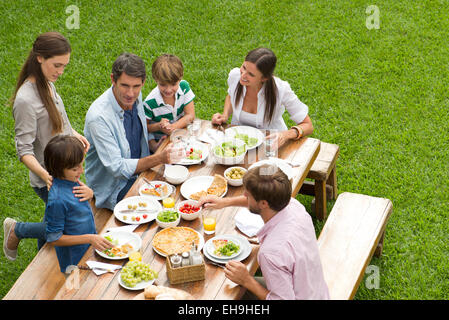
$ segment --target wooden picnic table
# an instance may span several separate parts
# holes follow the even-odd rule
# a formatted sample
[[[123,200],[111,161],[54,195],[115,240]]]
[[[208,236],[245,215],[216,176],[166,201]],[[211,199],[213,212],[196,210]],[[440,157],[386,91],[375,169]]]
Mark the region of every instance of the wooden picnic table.
[[[246,290],[225,277],[223,269],[211,264],[206,264],[205,280],[172,285],[168,281],[166,270],[166,259],[155,252],[151,244],[154,235],[161,230],[153,220],[152,222],[139,225],[134,231],[142,238],[142,261],[150,264],[152,269],[156,270],[160,275],[154,284],[185,290],[197,300],[214,300],[240,299]],[[98,276],[89,270],[77,270],[78,274],[71,281],[69,286],[60,279],[52,282],[58,287],[53,288],[51,299],[87,299],[100,300],[123,299],[135,299],[142,291],[133,291],[122,288],[118,281],[121,272],[109,273]],[[296,196],[319,152],[320,146],[320,140],[305,137],[297,141],[290,141],[278,151],[278,157],[301,163],[300,167],[294,167],[294,177],[292,181],[293,188],[292,196]],[[243,208],[235,207],[230,207],[217,210],[217,221],[215,234],[211,235],[204,234],[200,218],[192,221],[181,220],[179,226],[186,226],[198,231],[203,236],[205,241],[217,235],[224,234],[237,234],[244,235],[235,227],[234,216]],[[216,174],[223,175],[227,166],[216,164],[209,159],[199,164],[189,166],[189,178],[196,176],[212,176]],[[165,166],[161,165],[141,174],[127,194],[126,197],[139,195],[138,191],[140,186],[145,183],[143,179],[164,181],[163,174]],[[91,246],[78,264],[83,265],[90,260],[120,265],[124,266],[128,260],[108,260],[98,255]],[[238,165],[247,168],[254,162],[265,158],[264,145],[262,144],[259,148],[249,151],[243,164]],[[243,262],[247,267],[251,274],[255,274],[258,268],[257,255],[258,245],[252,244],[252,252]],[[111,227],[117,227],[125,225],[112,214],[101,229],[97,231],[101,234]],[[226,197],[241,195],[243,191],[243,187],[228,186]],[[15,287],[21,287],[15,285],[4,299],[21,299],[20,295],[12,292]],[[185,199],[180,193],[180,184],[173,195],[176,203]],[[211,128],[211,122],[203,119],[201,131]],[[27,268],[26,272],[30,273],[39,268]],[[39,266],[39,262],[34,259],[32,264]],[[21,275],[27,278],[30,282],[30,275]],[[30,296],[29,292],[23,294]],[[252,163],[247,163],[249,158]],[[31,296],[36,299],[36,294]],[[57,260],[51,263],[57,264]],[[34,277],[40,277],[36,273]],[[161,148],[169,142],[168,140]]]

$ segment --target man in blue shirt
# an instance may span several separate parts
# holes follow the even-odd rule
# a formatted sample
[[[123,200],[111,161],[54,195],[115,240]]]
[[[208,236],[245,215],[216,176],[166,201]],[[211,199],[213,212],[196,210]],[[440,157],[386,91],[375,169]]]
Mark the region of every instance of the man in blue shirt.
[[[136,179],[138,174],[160,164],[176,162],[178,154],[171,144],[160,153],[150,155],[148,144],[148,133],[146,129],[146,120],[143,108],[141,90],[144,85],[146,77],[145,65],[142,59],[136,55],[128,53],[124,53],[117,58],[113,65],[111,74],[112,86],[93,102],[86,115],[84,133],[90,144],[90,148],[86,156],[86,178],[88,186],[93,189],[95,197],[95,204],[97,208],[106,208],[113,210],[114,206],[124,197]]]

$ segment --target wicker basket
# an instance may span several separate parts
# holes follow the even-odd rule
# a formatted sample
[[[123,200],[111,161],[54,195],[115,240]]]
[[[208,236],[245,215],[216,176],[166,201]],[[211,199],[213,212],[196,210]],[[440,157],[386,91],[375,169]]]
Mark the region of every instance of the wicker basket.
[[[195,281],[204,280],[205,278],[205,265],[204,261],[199,265],[194,265],[181,267],[173,268],[170,261],[170,256],[167,255],[166,260],[166,268],[168,277],[170,284],[176,284]]]

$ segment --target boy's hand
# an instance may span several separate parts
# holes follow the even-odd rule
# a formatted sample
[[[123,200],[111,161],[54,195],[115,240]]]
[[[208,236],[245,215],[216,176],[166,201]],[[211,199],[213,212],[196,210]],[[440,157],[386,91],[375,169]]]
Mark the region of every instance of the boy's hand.
[[[162,118],[160,122],[159,121],[160,129],[161,131],[166,134],[170,134],[173,130],[173,127],[169,120],[165,118]]]

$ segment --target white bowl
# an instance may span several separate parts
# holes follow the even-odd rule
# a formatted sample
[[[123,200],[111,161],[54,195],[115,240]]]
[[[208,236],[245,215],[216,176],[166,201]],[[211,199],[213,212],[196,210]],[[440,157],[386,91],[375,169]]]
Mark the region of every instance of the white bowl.
[[[172,227],[176,227],[179,223],[181,218],[181,216],[178,211],[178,216],[177,220],[170,222],[164,222],[159,220],[158,218],[159,214],[160,214],[165,211],[177,211],[173,209],[175,208],[170,208],[172,209],[165,209],[159,213],[158,214],[157,218],[156,216],[156,221],[159,227],[164,228]]]
[[[166,165],[165,168],[164,174],[164,178],[170,183],[175,185],[180,184],[185,181],[188,177],[189,176],[189,172],[187,168],[183,166],[179,165]]]
[[[226,138],[216,143],[212,148],[212,152],[213,156],[215,159],[216,163],[226,165],[233,165],[237,164],[242,163],[245,157],[247,150],[247,146],[244,141],[243,141],[239,139]],[[220,146],[225,142],[227,143],[231,142],[234,145],[238,147],[243,147],[245,151],[241,154],[236,156],[225,156],[217,155],[216,152],[216,148]]]
[[[239,186],[243,185],[243,179],[233,179],[227,176],[227,175],[232,169],[237,168],[241,169],[245,174],[247,171],[247,169],[237,166],[233,166],[235,167],[230,167],[224,171],[224,176],[225,178],[231,186]]]
[[[179,210],[183,205],[187,203],[187,204],[194,205],[198,207],[199,207],[198,202],[199,201],[193,200],[183,200],[185,201],[181,201],[176,207],[176,210],[184,220],[193,220],[199,217],[201,210],[202,210],[200,206],[200,208],[197,212],[189,214],[183,213]]]

